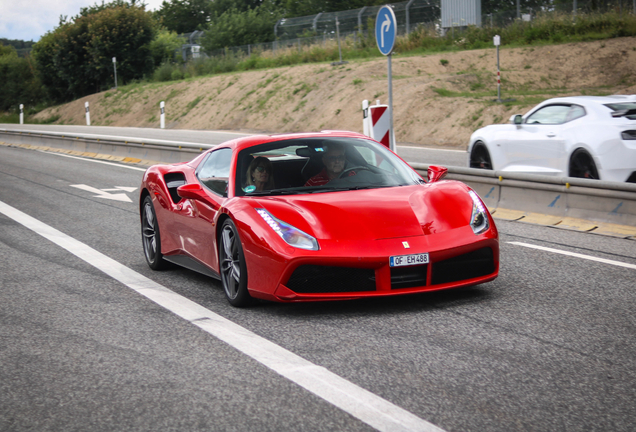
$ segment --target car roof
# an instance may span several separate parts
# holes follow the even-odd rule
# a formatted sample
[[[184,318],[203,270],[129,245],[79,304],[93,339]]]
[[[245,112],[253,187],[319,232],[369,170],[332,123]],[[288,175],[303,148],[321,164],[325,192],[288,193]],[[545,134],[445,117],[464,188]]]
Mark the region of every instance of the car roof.
[[[313,138],[320,138],[324,139],[335,138],[342,138],[346,137],[351,138],[357,138],[370,139],[369,137],[356,132],[344,131],[325,130],[320,132],[298,133],[275,134],[269,135],[254,135],[238,138],[224,143],[219,146],[231,146],[238,150],[251,147],[257,145],[267,143],[294,139]]]
[[[631,102],[636,102],[636,95],[612,95],[610,96],[575,96],[556,98],[549,99],[543,102],[542,105],[548,103],[562,103],[589,104],[593,104],[602,105],[610,103]]]

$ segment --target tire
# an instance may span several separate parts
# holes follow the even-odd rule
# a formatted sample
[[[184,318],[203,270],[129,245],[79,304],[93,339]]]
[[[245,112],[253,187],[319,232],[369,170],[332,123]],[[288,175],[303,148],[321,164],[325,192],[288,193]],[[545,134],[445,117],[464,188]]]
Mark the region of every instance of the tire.
[[[588,152],[582,149],[577,149],[571,156],[569,167],[569,176],[572,177],[592,179],[600,179],[598,171],[592,158]]]
[[[244,307],[252,304],[252,299],[247,288],[247,279],[248,277],[246,264],[242,246],[238,232],[234,224],[231,219],[226,219],[222,226],[219,241],[219,265],[222,284],[228,301],[233,307]]]
[[[154,270],[161,270],[167,268],[167,263],[163,258],[161,251],[161,243],[158,223],[151,197],[146,195],[141,211],[141,221],[142,243],[146,260],[150,268]]]
[[[470,157],[470,168],[486,169],[491,170],[493,169],[492,166],[491,158],[487,149],[482,142],[477,142],[473,147]]]

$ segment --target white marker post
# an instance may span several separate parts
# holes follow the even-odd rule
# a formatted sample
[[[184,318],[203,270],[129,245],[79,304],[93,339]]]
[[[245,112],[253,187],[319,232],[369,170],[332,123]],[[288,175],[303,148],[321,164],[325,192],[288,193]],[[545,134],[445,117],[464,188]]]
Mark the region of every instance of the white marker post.
[[[20,111],[20,124],[22,125],[24,122],[23,104],[21,104],[19,105]]]
[[[86,121],[87,126],[90,126],[90,116],[89,105],[89,101],[85,102]]]
[[[494,45],[496,46],[497,54],[497,102],[501,103],[501,92],[500,88],[501,84],[500,75],[499,49],[500,43],[500,37],[499,35],[495,35],[493,39]]]
[[[113,57],[112,60],[114,67],[114,72],[115,88],[117,91],[118,86],[117,81],[116,62],[116,57]]]
[[[165,103],[166,102],[162,101],[160,103],[160,127],[161,129],[165,129]]]

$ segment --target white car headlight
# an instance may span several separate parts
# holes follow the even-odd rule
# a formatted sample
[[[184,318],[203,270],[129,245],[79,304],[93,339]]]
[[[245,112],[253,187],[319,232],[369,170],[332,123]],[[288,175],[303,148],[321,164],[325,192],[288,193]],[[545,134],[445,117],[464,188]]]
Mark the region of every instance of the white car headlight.
[[[473,205],[470,223],[472,229],[475,234],[480,234],[486,231],[489,227],[489,221],[487,211],[485,206],[479,197],[474,191],[471,190],[468,192],[471,197],[473,201]]]
[[[298,229],[274,217],[265,209],[259,208],[260,209],[255,209],[266,222],[286,243],[294,247],[310,250],[319,250],[319,246],[317,240],[313,237]]]

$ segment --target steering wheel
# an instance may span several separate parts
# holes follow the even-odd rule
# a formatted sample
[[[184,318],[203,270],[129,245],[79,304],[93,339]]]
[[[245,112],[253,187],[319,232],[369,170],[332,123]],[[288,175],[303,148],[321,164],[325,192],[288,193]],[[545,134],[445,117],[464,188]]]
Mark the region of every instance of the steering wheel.
[[[355,167],[351,167],[344,170],[343,169],[342,173],[337,177],[340,178],[348,177],[348,174],[346,174],[356,170],[367,170],[371,171],[371,169],[365,166],[353,166]]]

